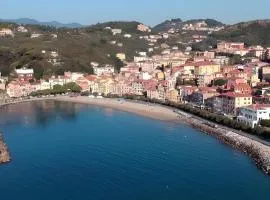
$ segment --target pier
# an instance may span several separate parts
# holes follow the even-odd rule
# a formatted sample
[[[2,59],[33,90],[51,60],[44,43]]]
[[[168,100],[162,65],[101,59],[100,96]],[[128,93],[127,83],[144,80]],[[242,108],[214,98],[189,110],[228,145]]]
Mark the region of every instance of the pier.
[[[11,161],[11,159],[7,146],[4,141],[3,135],[1,133],[0,136],[0,164],[7,163]]]

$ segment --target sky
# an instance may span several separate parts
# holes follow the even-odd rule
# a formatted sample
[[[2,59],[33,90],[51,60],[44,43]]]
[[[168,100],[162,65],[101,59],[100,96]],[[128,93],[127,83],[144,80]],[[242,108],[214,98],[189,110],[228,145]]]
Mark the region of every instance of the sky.
[[[100,22],[120,20],[123,21],[129,21],[134,20],[153,26],[164,21],[165,20],[175,18],[180,18],[184,20],[202,18],[213,18],[221,21],[227,24],[231,24],[242,21],[246,21],[256,19],[270,19],[270,14],[269,10],[270,6],[270,0],[0,0],[0,4],[1,10],[0,15],[0,19],[6,19],[29,18],[41,21],[58,21],[64,23],[76,22],[86,25],[94,24]]]

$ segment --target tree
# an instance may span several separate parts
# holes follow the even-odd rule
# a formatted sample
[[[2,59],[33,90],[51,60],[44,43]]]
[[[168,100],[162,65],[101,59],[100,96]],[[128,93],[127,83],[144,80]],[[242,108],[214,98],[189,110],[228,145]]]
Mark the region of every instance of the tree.
[[[73,82],[69,83],[68,83],[63,86],[63,87],[67,92],[69,90],[76,93],[80,93],[82,89],[80,86]]]
[[[261,120],[260,124],[262,125],[260,126],[269,127],[270,127],[270,120]]]
[[[228,81],[225,79],[217,79],[213,81],[213,85],[216,86],[222,86],[226,84],[227,84]]]
[[[124,63],[118,58],[116,56],[112,56],[113,61],[116,72],[119,73],[122,67],[124,67]]]
[[[237,64],[242,64],[242,60],[240,55],[232,55],[234,56],[230,57],[229,63],[232,65]]]

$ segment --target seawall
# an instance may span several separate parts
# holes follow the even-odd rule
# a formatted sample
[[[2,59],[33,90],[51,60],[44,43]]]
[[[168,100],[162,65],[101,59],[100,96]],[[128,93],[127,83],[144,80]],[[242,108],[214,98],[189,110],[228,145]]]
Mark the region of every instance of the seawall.
[[[198,129],[205,133],[205,134],[213,136],[224,143],[234,148],[247,154],[254,161],[258,168],[262,169],[267,175],[270,175],[270,147],[257,141],[247,137],[238,134],[238,133],[231,131],[229,131],[212,123],[213,124],[209,124],[201,123],[203,122],[198,119],[194,118],[193,117],[183,113],[183,115],[180,115],[179,118],[189,124],[193,127]]]

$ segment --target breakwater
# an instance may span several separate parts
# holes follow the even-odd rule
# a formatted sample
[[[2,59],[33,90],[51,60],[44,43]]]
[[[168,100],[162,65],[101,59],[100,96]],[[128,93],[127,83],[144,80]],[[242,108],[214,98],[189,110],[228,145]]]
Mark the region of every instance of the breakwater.
[[[205,134],[213,136],[224,143],[236,149],[245,153],[250,156],[253,161],[254,161],[258,168],[262,169],[267,175],[270,175],[270,147],[250,138],[239,135],[239,134],[232,131],[229,131],[213,123],[205,123],[200,120],[195,118],[190,115],[180,111],[181,112],[176,112],[179,114],[179,118],[193,127],[200,130]]]
[[[0,134],[0,164],[6,163],[11,161],[11,158],[9,153],[8,148],[4,141],[2,134]]]

